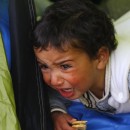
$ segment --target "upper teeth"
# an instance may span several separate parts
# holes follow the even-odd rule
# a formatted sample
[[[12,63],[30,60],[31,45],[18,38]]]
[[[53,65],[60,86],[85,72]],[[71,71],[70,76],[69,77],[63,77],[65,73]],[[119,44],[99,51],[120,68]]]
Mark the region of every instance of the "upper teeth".
[[[69,92],[72,91],[72,88],[67,88],[65,89],[62,90]]]

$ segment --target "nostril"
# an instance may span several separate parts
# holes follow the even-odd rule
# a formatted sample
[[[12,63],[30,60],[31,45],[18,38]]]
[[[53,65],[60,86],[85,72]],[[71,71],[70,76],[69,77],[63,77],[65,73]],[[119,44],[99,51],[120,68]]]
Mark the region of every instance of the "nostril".
[[[60,77],[53,77],[52,79],[51,77],[51,82],[50,82],[52,86],[61,86],[63,83],[63,79]]]
[[[64,81],[61,75],[61,72],[55,68],[55,69],[52,70],[50,74],[50,82],[52,86],[61,86],[62,85]]]

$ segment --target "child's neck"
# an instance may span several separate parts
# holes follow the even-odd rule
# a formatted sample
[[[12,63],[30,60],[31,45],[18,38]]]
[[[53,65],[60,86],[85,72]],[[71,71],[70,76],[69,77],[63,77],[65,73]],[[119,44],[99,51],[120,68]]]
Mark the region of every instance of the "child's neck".
[[[95,83],[97,84],[91,89],[89,90],[99,99],[100,99],[104,96],[105,86],[104,88],[105,84],[105,77],[104,79],[105,75],[105,72],[103,72],[101,76],[100,75],[100,79],[99,77],[97,81],[99,81]],[[96,87],[95,88],[95,86],[96,86]]]
[[[90,92],[94,94],[94,96],[98,98],[99,99],[103,98],[104,94],[104,89],[102,90],[94,90],[96,91],[92,90],[92,92],[90,89]]]

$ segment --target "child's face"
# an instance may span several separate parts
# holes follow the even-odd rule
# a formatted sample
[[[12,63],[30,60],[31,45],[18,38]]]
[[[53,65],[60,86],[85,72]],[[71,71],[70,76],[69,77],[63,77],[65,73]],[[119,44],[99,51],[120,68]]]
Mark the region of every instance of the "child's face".
[[[51,87],[55,89],[64,97],[72,100],[73,99],[79,98],[82,94],[89,90],[97,90],[97,86],[100,86],[102,81],[101,79],[102,79],[100,74],[99,69],[97,69],[99,62],[97,59],[93,60],[90,60],[90,59],[86,53],[79,51],[75,49],[69,49],[68,51],[62,52],[59,51],[54,48],[48,48],[47,47],[48,51],[45,50],[39,51],[39,49],[34,49],[39,65],[41,69],[44,81]]]

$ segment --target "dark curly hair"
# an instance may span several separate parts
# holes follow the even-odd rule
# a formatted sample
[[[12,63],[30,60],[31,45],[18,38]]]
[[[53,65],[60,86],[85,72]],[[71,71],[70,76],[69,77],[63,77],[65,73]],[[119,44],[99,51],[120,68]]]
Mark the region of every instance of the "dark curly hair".
[[[64,50],[64,48],[67,44],[68,47],[72,47],[83,50],[84,51],[92,58],[96,57],[98,50],[103,46],[107,47],[110,53],[116,48],[117,44],[115,37],[115,33],[113,25],[110,18],[102,11],[97,8],[92,2],[85,0],[63,0],[55,3],[46,8],[46,9],[34,32],[35,38],[34,47],[36,48],[47,49],[48,46],[51,46],[55,48],[60,50]]]

